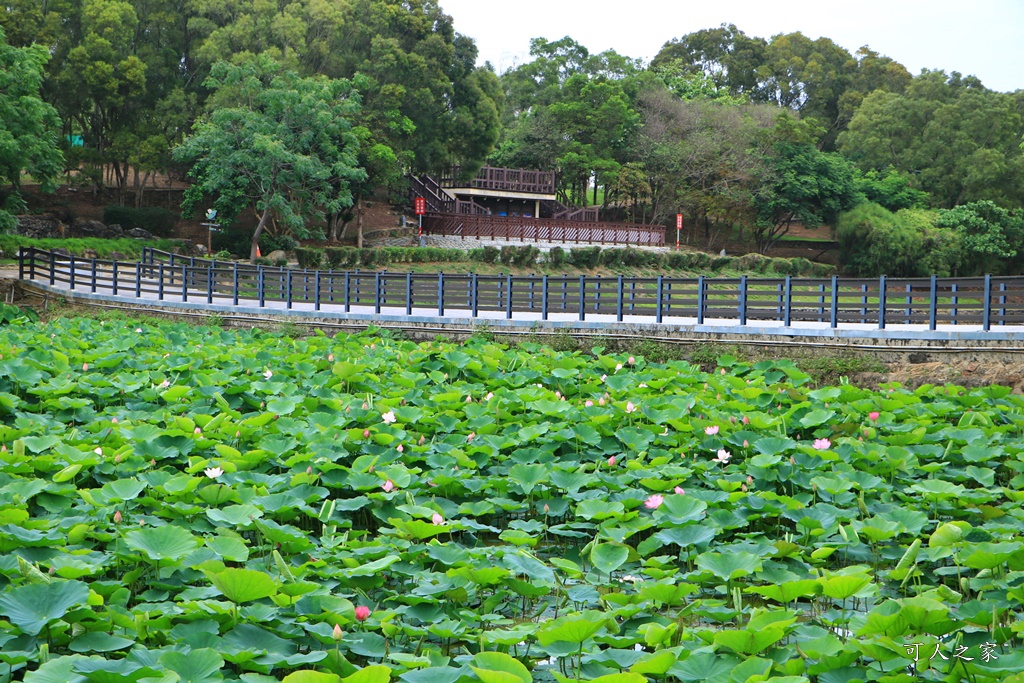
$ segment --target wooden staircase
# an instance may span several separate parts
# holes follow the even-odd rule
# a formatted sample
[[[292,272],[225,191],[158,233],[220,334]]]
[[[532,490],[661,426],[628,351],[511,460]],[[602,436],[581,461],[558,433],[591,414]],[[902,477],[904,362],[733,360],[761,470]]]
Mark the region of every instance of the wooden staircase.
[[[455,200],[430,176],[424,174],[419,176],[410,175],[410,192],[409,201],[411,206],[415,197],[423,197],[426,202],[427,211],[435,213],[454,213],[456,209]]]

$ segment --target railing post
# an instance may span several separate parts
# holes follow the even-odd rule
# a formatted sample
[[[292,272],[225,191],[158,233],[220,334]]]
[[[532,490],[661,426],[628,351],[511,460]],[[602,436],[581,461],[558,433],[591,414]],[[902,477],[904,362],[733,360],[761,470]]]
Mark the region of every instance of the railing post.
[[[29,279],[34,281],[36,273],[35,270],[35,262],[36,250],[33,246],[29,251],[28,255],[29,267]],[[20,274],[19,275],[19,279],[21,279]]]
[[[784,290],[784,300],[783,323],[785,327],[791,327],[792,301],[792,279],[790,275],[787,275],[785,279]]]
[[[739,310],[740,326],[746,326],[747,310],[747,276],[743,275],[740,279],[739,288]]]
[[[238,264],[237,261],[233,263],[232,274],[232,297],[233,305],[237,306],[239,301],[239,275]]]
[[[536,281],[535,280],[535,274],[530,272],[529,289],[529,309],[532,313],[535,307],[534,302],[534,293]]]
[[[164,298],[164,264],[161,262],[158,266],[158,300],[162,301]]]
[[[321,274],[318,268],[314,273],[314,311],[321,311]]]
[[[542,276],[542,320],[548,320],[548,315],[549,292],[548,283],[548,277],[546,274]]]
[[[862,324],[867,324],[867,284],[861,284],[862,298]]]
[[[1006,290],[1006,282],[1001,282],[999,286],[1000,296],[999,300],[1000,308],[999,314],[1000,316],[999,325],[1005,325],[1005,319],[1006,311],[1005,306],[1006,302],[1006,298],[1005,294]]]
[[[438,313],[439,317],[444,317],[444,273],[439,271],[438,276]]]
[[[624,288],[623,276],[620,274],[617,278],[617,287],[616,310],[616,318],[618,322],[623,322],[623,310]]]
[[[18,257],[19,271],[19,280],[25,280],[25,247],[19,247]]]
[[[507,298],[506,319],[512,319],[513,315],[513,278],[511,274],[508,274],[506,282],[506,294]]]
[[[937,276],[933,274],[930,278],[930,289],[929,312],[929,330],[932,331],[936,330],[937,322]]]
[[[830,327],[834,329],[837,328],[838,320],[838,277],[833,274],[831,281],[831,299],[830,322]]]
[[[207,303],[212,304],[215,285],[216,270],[214,265],[210,265],[207,270]]]
[[[261,309],[265,304],[265,272],[263,266],[259,265],[257,272],[257,291],[258,305]]]
[[[910,324],[913,311],[912,285],[908,283],[905,287],[906,293],[905,324]]]
[[[704,276],[698,276],[697,291],[697,324],[701,326],[704,322],[705,298],[705,288],[706,286]]]
[[[585,275],[580,275],[579,280],[579,320],[584,322],[585,318]]]
[[[135,294],[136,298],[141,298],[141,287],[142,263],[138,262],[135,265]]]
[[[879,325],[879,329],[884,329],[886,321],[885,319],[886,305],[886,276],[882,275],[879,279],[879,315],[878,319]]]
[[[986,274],[984,282],[983,320],[983,331],[990,331],[991,299],[991,274]]]
[[[472,318],[476,318],[478,314],[479,287],[478,276],[476,273],[469,273],[469,304]]]
[[[182,302],[187,302],[187,294],[189,279],[188,265],[182,264],[182,271],[181,290]]]
[[[292,271],[288,269],[281,272],[285,274],[286,279],[285,288],[286,309],[292,309]]]
[[[658,274],[657,281],[657,291],[656,314],[656,323],[662,323],[663,315],[663,276]]]
[[[596,282],[595,291],[595,313],[600,313],[600,301],[601,283],[602,279],[599,275]]]
[[[351,299],[350,294],[351,288],[350,284],[351,273],[348,271],[344,271],[344,312],[349,314]]]
[[[410,272],[406,274],[406,292],[407,296],[406,307],[406,314],[411,316],[413,305],[413,288],[412,273]]]
[[[951,321],[953,325],[957,325],[958,308],[957,310],[958,300],[958,296],[955,295],[958,291],[958,283],[952,283],[951,289],[953,296],[952,295]]]
[[[91,292],[94,293],[97,291],[97,269],[96,258],[90,259],[91,271]]]
[[[112,260],[112,295],[116,296],[118,293],[118,263],[116,260]]]
[[[381,310],[381,272],[375,272],[374,285],[374,308],[375,314],[380,314]]]
[[[70,289],[73,290],[75,289],[75,258],[73,254],[69,258],[69,273]]]
[[[49,283],[51,286],[55,285],[55,269],[56,265],[55,262],[55,254],[50,250],[49,257],[49,270],[50,272]]]

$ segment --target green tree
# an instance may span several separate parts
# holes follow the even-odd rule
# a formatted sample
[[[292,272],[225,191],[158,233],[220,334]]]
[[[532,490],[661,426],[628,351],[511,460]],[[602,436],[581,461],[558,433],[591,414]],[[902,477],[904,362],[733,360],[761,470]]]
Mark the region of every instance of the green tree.
[[[754,236],[761,253],[765,253],[778,239],[787,233],[794,221],[810,227],[833,222],[839,213],[850,208],[864,198],[857,192],[854,179],[855,169],[847,160],[838,154],[821,152],[811,144],[782,141],[775,144],[768,158],[767,171],[756,194],[754,203],[758,218],[754,227]]]
[[[904,209],[894,213],[874,202],[865,202],[839,215],[836,225],[840,264],[846,274],[859,277],[875,277],[886,275],[897,277],[946,276],[957,274],[962,264],[963,254],[960,233],[936,226],[937,212],[917,209]]]
[[[56,110],[41,99],[40,92],[48,53],[42,46],[14,47],[7,44],[4,30],[0,27],[0,178],[12,188],[11,193],[0,194],[0,230],[8,230],[14,227],[13,213],[23,211],[25,206],[19,192],[22,174],[27,173],[47,191],[54,190],[54,182],[62,170],[64,160],[57,143],[57,133],[60,123]]]
[[[929,197],[925,192],[915,189],[911,185],[911,179],[891,166],[881,172],[872,169],[864,173],[856,172],[855,183],[857,191],[863,194],[868,202],[874,202],[892,211],[915,207],[923,207],[927,205]]]
[[[762,38],[750,37],[731,24],[694,32],[666,43],[652,61],[651,67],[655,72],[667,69],[680,70],[685,74],[704,77],[710,80],[716,90],[754,100],[760,100],[762,87],[759,71],[767,62],[768,43]]]
[[[953,230],[959,235],[964,255],[964,272],[971,274],[993,273],[998,274],[1017,274],[1024,259],[1020,250],[1024,242],[1024,218],[989,201],[978,201],[939,211],[937,226]]]
[[[348,120],[358,112],[359,100],[348,81],[318,77],[301,78],[291,71],[281,71],[277,63],[264,55],[233,66],[223,61],[215,65],[205,85],[212,90],[209,114],[197,122],[193,132],[174,152],[175,159],[194,164],[189,174],[194,181],[184,197],[183,210],[190,214],[209,195],[223,220],[229,221],[248,208],[253,208],[260,218],[250,244],[250,259],[255,259],[259,238],[273,215],[302,237],[309,218],[320,219],[352,205],[351,185],[365,179],[366,173],[356,165],[358,141]]]
[[[863,170],[883,170],[890,166],[911,179],[913,188],[930,193],[934,206],[948,208],[978,200],[990,200],[1005,206],[1017,206],[1024,202],[1024,160],[1018,151],[1024,125],[1019,96],[988,91],[976,79],[936,72],[926,72],[914,79],[903,95],[880,90],[868,95],[852,118],[848,128],[839,138],[839,149]]]

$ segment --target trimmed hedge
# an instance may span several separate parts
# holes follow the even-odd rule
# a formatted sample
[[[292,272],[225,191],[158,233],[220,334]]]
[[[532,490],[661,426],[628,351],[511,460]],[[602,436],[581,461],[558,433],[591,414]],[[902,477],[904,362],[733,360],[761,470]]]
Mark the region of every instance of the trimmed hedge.
[[[681,251],[659,252],[635,249],[602,249],[596,246],[565,250],[555,247],[544,256],[533,244],[514,247],[488,246],[467,250],[421,247],[393,247],[357,249],[353,247],[299,248],[294,249],[301,268],[336,269],[382,266],[406,263],[459,263],[476,262],[524,267],[535,265],[539,260],[555,268],[568,264],[584,270],[601,266],[713,272],[728,269],[757,273],[814,277],[824,277],[835,272],[832,266],[814,263],[803,258],[783,259],[750,254],[740,257],[720,257],[697,251]]]

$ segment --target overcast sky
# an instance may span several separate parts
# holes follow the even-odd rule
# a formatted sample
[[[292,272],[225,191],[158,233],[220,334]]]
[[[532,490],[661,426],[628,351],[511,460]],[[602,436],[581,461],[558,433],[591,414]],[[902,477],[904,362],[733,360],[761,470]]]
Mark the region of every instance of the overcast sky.
[[[698,30],[731,22],[749,36],[768,38],[775,34],[800,31],[810,38],[827,37],[852,52],[865,45],[904,64],[913,75],[925,68],[978,76],[987,87],[1000,91],[1024,89],[1024,0],[862,0],[838,3],[825,0],[530,0],[438,0],[445,12],[453,17],[456,31],[475,38],[482,62],[488,59],[500,73],[529,59],[529,40],[535,36],[555,40],[568,35],[595,54],[611,48],[623,55],[650,61],[667,41]]]

